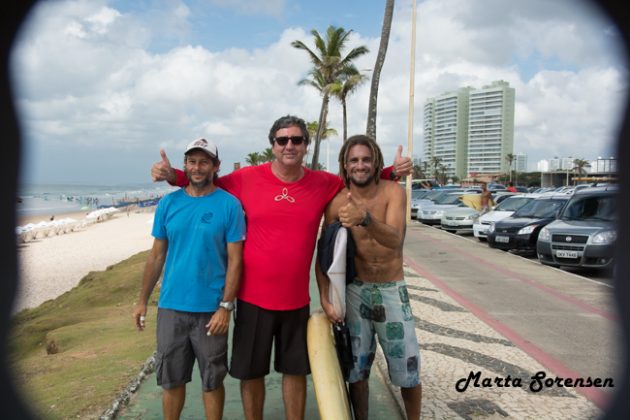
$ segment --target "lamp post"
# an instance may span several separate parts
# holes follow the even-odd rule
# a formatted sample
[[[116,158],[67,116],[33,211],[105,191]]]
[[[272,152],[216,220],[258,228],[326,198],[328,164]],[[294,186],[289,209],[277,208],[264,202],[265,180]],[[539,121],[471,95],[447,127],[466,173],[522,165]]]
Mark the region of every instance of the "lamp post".
[[[570,185],[569,184],[569,164],[567,164],[566,173],[566,186]],[[572,158],[570,155],[569,158],[569,162],[570,162]]]

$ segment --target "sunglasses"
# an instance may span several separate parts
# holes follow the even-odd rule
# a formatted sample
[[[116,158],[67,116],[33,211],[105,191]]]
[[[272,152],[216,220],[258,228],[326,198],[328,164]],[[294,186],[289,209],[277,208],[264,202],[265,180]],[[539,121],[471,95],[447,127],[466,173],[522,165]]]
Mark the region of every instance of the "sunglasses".
[[[302,136],[294,136],[286,137],[288,136],[285,136],[281,137],[277,137],[273,140],[280,146],[286,146],[290,140],[293,145],[301,145],[304,141],[305,143],[305,138]]]

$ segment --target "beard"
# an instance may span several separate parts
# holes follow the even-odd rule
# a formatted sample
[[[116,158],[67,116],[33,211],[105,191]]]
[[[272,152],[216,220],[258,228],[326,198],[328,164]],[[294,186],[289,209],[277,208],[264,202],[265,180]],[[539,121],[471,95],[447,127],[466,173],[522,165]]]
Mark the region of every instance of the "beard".
[[[361,188],[366,187],[372,184],[374,180],[374,175],[369,175],[369,176],[362,180],[358,180],[351,176],[349,178],[350,183],[355,186]]]
[[[192,178],[191,174],[188,172],[186,172],[187,179],[189,180],[189,184],[193,187],[197,189],[201,189],[207,187],[211,182],[209,178],[207,177],[199,181],[194,181]]]

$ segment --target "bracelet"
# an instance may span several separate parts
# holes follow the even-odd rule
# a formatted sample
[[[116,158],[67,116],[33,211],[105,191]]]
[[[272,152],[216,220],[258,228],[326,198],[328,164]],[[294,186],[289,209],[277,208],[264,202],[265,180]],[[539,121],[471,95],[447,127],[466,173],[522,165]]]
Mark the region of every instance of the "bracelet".
[[[391,170],[393,171],[391,172],[389,178],[390,176],[390,180],[394,181],[398,181],[400,178],[400,177],[396,175],[395,170]]]

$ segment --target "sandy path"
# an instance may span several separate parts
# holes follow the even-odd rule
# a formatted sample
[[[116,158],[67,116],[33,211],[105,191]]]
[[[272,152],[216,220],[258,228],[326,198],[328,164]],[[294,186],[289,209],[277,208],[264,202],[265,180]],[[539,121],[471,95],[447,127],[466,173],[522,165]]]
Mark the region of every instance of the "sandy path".
[[[79,231],[19,244],[17,248],[18,253],[20,280],[18,287],[18,293],[14,306],[13,313],[25,308],[35,307],[47,300],[54,298],[76,286],[83,277],[91,271],[103,270],[139,252],[150,249],[154,240],[150,235],[154,213],[147,212],[133,213],[128,214],[124,213],[116,214],[109,220],[97,223]]]

